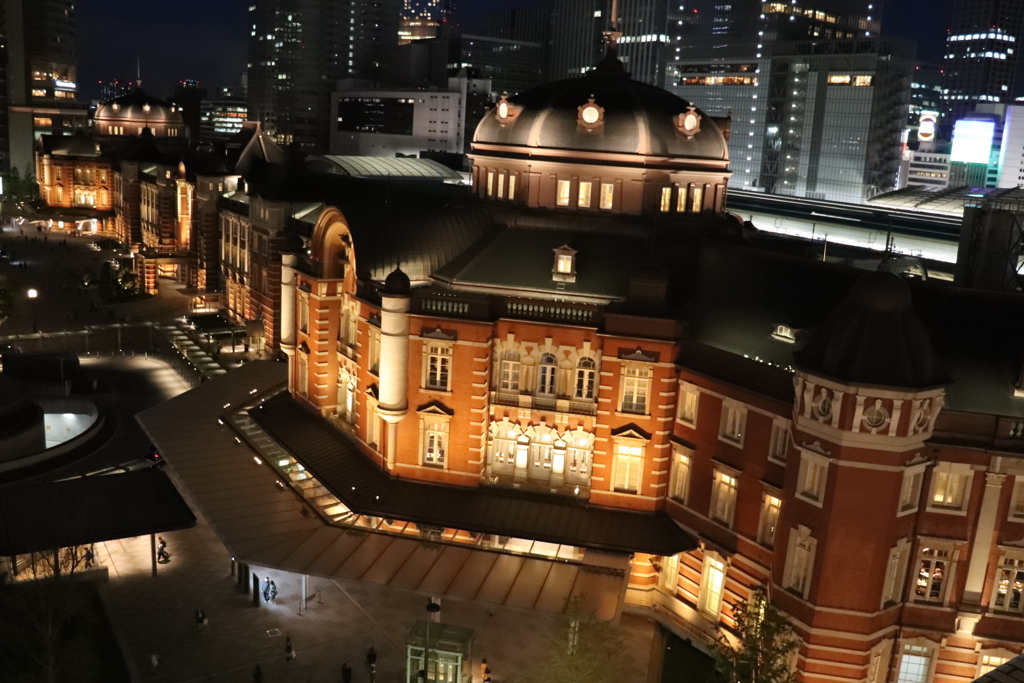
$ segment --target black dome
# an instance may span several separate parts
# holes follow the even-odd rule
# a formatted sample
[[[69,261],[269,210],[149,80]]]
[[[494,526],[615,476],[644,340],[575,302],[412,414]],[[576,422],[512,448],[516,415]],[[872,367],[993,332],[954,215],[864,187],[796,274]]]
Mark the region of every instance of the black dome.
[[[877,271],[863,275],[855,282],[845,302],[841,304],[829,319],[812,332],[805,347],[794,354],[797,366],[818,375],[848,383],[876,385],[918,389],[945,384],[950,380],[939,364],[929,335],[913,309],[910,290],[902,278],[889,272]]]
[[[386,277],[383,290],[384,294],[399,296],[407,296],[411,290],[411,282],[408,276],[399,268],[397,268]]]
[[[632,79],[615,58],[607,58],[583,77],[545,84],[508,99],[513,116],[504,123],[499,119],[497,107],[488,112],[478,126],[474,138],[475,143],[659,156],[728,160],[728,150],[725,136],[715,120],[694,108],[693,112],[700,116],[699,131],[689,138],[677,129],[676,117],[691,110],[691,103],[667,91]],[[579,124],[580,107],[592,99],[604,112],[603,127],[590,133]]]

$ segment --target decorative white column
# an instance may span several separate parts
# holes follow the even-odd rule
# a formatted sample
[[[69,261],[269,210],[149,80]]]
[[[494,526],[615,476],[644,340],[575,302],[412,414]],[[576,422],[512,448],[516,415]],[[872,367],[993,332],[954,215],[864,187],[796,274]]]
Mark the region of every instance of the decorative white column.
[[[998,504],[1002,486],[1007,475],[986,472],[986,482],[977,527],[971,548],[971,556],[963,599],[963,603],[976,605],[980,604],[997,522]]]
[[[280,343],[281,350],[287,355],[289,391],[294,391],[294,385],[292,369],[296,345],[296,324],[295,319],[296,297],[296,273],[297,255],[292,253],[281,253],[281,284]]]
[[[410,283],[408,278],[399,268],[387,277],[382,292],[378,414],[387,424],[386,445],[385,443],[387,467],[392,470],[396,461],[397,424],[406,416],[408,410],[407,397],[409,341],[408,311],[410,306]]]

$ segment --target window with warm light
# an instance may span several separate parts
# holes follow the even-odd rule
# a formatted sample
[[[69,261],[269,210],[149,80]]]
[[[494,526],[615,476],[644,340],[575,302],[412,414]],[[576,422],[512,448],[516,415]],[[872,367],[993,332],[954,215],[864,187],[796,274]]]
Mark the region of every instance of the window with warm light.
[[[671,209],[671,205],[672,187],[665,187],[661,189],[660,206],[660,212],[669,212]]]
[[[596,372],[596,362],[593,358],[587,357],[583,357],[578,360],[575,375],[575,383],[574,398],[582,400],[593,400],[595,396]]]
[[[729,399],[724,399],[722,403],[722,412],[719,435],[719,439],[735,446],[742,447],[744,440],[747,413],[747,409],[742,403]]]
[[[571,181],[567,180],[558,180],[557,185],[556,204],[559,206],[568,206],[570,201]]]
[[[1004,555],[1001,559],[995,575],[993,597],[991,603],[993,609],[1005,612],[1024,613],[1024,554],[1016,553],[1012,555]]]
[[[705,556],[698,600],[700,612],[713,619],[717,620],[720,610],[724,588],[726,572],[725,561],[716,553],[708,552]]]
[[[495,174],[493,170],[487,170],[486,191],[488,197],[493,196],[494,192],[494,186]]]
[[[973,473],[969,465],[957,463],[941,462],[934,467],[932,474],[932,483],[928,506],[930,510],[942,512],[946,511],[961,512],[965,511],[968,494],[968,485]]]
[[[591,205],[592,183],[588,181],[582,181],[579,183],[578,194],[578,206],[581,208],[589,208]]]
[[[696,428],[700,393],[697,386],[687,382],[680,383],[679,396],[679,406],[677,414],[677,420],[692,428]]]
[[[692,189],[692,201],[691,210],[696,213],[703,211],[704,191],[703,186],[695,185]]]
[[[498,175],[497,186],[497,199],[504,199],[506,175],[503,171]]]
[[[934,602],[943,602],[945,598],[946,580],[949,572],[952,547],[941,548],[922,546],[918,554],[918,572],[915,579],[914,590],[914,598],[919,601]]]
[[[614,184],[610,183],[602,183],[600,187],[600,203],[599,205],[601,209],[609,209],[613,208],[614,196]]]
[[[670,478],[670,497],[677,501],[685,503],[687,498],[689,488],[692,462],[689,450],[677,444],[673,444],[673,451]]]
[[[622,373],[622,397],[620,405],[620,412],[636,414],[647,414],[648,398],[650,390],[651,372],[649,368],[642,365],[631,364],[624,367]]]
[[[686,212],[688,209],[688,195],[686,187],[682,186],[678,188],[676,208],[677,212]]]
[[[514,200],[516,196],[516,189],[517,175],[514,173],[510,173],[508,177],[508,200]]]
[[[571,254],[558,254],[556,258],[556,272],[564,274],[571,274],[573,271],[573,263],[574,259]]]
[[[639,490],[641,480],[645,449],[643,443],[635,440],[621,440],[616,442],[615,447],[614,479],[613,487],[616,492],[635,493]]]
[[[450,376],[452,347],[448,345],[431,343],[426,345],[424,388],[433,390],[450,391]]]
[[[712,491],[710,514],[711,518],[724,524],[728,527],[732,526],[738,489],[738,479],[731,474],[721,470],[715,470]]]
[[[781,499],[769,493],[764,493],[759,524],[758,542],[767,547],[774,547],[777,525],[779,521],[781,509]]]

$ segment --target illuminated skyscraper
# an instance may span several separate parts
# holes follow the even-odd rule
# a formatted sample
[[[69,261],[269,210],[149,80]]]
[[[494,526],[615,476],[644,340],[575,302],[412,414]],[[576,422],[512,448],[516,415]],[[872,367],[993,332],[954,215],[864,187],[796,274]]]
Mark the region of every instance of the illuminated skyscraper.
[[[338,79],[349,77],[376,79],[387,69],[385,62],[396,44],[401,0],[354,0],[344,3],[328,0],[256,0],[250,7],[250,36],[248,74],[249,118],[261,121],[265,130],[283,144],[295,143],[308,150],[327,151],[331,93]]]
[[[435,38],[447,33],[455,24],[456,0],[403,0],[403,4],[399,30],[399,44],[405,44],[417,40]]]
[[[0,167],[16,166],[23,172],[32,168],[34,140],[43,134],[69,134],[86,125],[86,106],[77,102],[77,60],[76,56],[77,24],[74,4],[69,0],[8,0],[2,4],[4,64],[7,127],[0,146]]]
[[[1017,59],[1024,33],[1024,3],[1019,0],[955,0],[945,50],[943,91],[945,128],[951,129],[953,122],[982,102],[1012,102]]]

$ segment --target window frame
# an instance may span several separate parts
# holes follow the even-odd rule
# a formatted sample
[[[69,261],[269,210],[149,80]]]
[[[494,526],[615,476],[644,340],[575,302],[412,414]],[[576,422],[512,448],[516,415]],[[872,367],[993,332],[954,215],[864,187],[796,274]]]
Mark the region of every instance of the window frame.
[[[451,415],[447,414],[437,407],[438,403],[433,403],[430,407],[420,412],[420,426],[419,462],[421,466],[433,469],[449,470],[449,444]]]
[[[898,517],[917,512],[920,508],[920,503],[926,466],[926,462],[904,469],[896,515]]]
[[[691,428],[695,429],[697,424],[701,391],[697,385],[685,381],[679,383],[679,395],[676,416],[677,421]]]
[[[559,207],[567,207],[570,205],[572,181],[567,179],[556,179],[556,200],[555,204]]]
[[[423,339],[423,371],[421,387],[426,391],[432,391],[451,392],[451,387],[454,346],[453,342],[438,341],[433,339]],[[433,364],[436,358],[437,364],[437,370],[435,374]],[[436,375],[436,381],[432,381],[432,375]]]
[[[614,437],[613,451],[614,455],[612,479],[612,491],[617,493],[632,494],[638,494],[642,491],[643,483],[644,465],[646,461],[646,452],[647,442],[641,439],[633,437]],[[624,466],[626,467],[625,486],[619,486]],[[636,465],[635,481],[631,481],[632,469]],[[640,453],[624,452],[625,449],[637,449]],[[631,489],[628,484],[635,483],[635,487]]]
[[[719,553],[712,551],[705,551],[703,562],[698,598],[698,611],[704,616],[712,619],[717,622],[721,613],[721,608],[725,592],[725,586],[728,575],[728,563]],[[720,574],[720,582],[717,589],[712,589],[714,583],[710,580],[713,572]],[[713,597],[714,601],[713,609],[711,603]]]
[[[819,508],[823,507],[823,503],[827,492],[829,472],[830,459],[820,454],[800,448],[801,457],[795,493],[796,497]],[[815,492],[809,489],[809,484],[816,483],[819,490]],[[820,476],[811,476],[816,472],[820,472]]]
[[[540,356],[537,366],[535,391],[538,396],[551,397],[555,396],[557,391],[557,385],[558,363],[557,357],[554,353],[544,352]]]
[[[596,399],[597,387],[597,377],[598,365],[596,359],[588,356],[581,356],[577,361],[574,371],[573,399],[583,401],[593,401]],[[581,393],[581,386],[590,390]],[[584,364],[589,362],[589,366]]]
[[[783,585],[789,591],[807,600],[810,592],[814,574],[814,568],[816,557],[816,540],[811,534],[811,529],[803,525],[799,526],[790,530]]]
[[[580,208],[591,208],[592,204],[592,195],[593,183],[590,181],[579,181],[577,195],[577,206]]]
[[[676,443],[672,443],[672,452],[670,470],[669,498],[686,505],[688,497],[692,474],[693,458],[693,450]]]
[[[600,183],[599,196],[599,209],[604,210],[610,210],[614,209],[615,197],[615,183],[607,183],[603,182]]]
[[[924,638],[916,638],[911,641],[905,641],[900,649],[899,660],[895,668],[895,676],[894,683],[928,683],[932,681],[936,662],[936,645]],[[904,664],[908,655],[920,659],[927,658],[926,670],[922,676],[904,677]]]
[[[1014,484],[1008,509],[1008,521],[1020,523],[1024,523],[1024,475],[1014,475]]]
[[[499,362],[498,381],[498,391],[503,392],[521,392],[522,369],[521,354],[514,351],[506,351],[501,354]]]
[[[904,590],[911,558],[911,541],[907,538],[902,538],[891,548],[887,561],[879,610],[884,609],[887,604],[901,604],[904,600]]]
[[[746,425],[748,414],[747,406],[741,402],[728,398],[723,398],[718,438],[725,443],[743,449],[746,433]],[[731,426],[735,426],[734,430],[730,431]]]
[[[974,473],[970,465],[965,463],[956,463],[949,461],[943,461],[935,464],[931,471],[926,509],[930,512],[934,512],[942,514],[965,515],[967,514],[974,477]],[[959,494],[961,498],[958,505],[936,503],[935,498],[941,482],[945,482],[944,489],[948,489],[953,477],[958,477],[960,484]],[[948,498],[948,490],[941,494],[944,499]]]
[[[769,443],[768,460],[776,464],[785,465],[788,460],[788,455],[792,442],[791,422],[784,418],[777,417],[773,419],[771,435]],[[779,451],[783,451],[780,456]]]
[[[957,549],[953,543],[939,540],[920,539],[914,558],[915,573],[911,600],[916,603],[925,603],[946,605],[948,601],[949,588],[954,579]],[[925,562],[944,563],[937,596],[931,597],[935,577],[933,564],[929,571],[928,582],[922,586],[920,582],[922,567]],[[918,590],[921,586],[926,588],[926,596],[918,595]]]
[[[619,407],[619,412],[634,415],[650,415],[650,408],[651,388],[653,384],[653,369],[650,364],[637,362],[624,362],[621,369]],[[641,396],[642,389],[643,406],[641,410],[637,410],[637,398]],[[632,400],[627,409],[626,396],[633,396]]]
[[[1024,616],[1024,550],[1000,547],[1000,553],[993,578],[992,593],[988,607],[995,613]],[[1011,595],[1009,589],[1005,594],[1007,603],[1002,606],[996,605],[1000,594],[1000,580],[1003,572],[1008,572],[1016,575],[1017,579],[1013,585],[1019,585],[1020,587],[1017,597],[1017,607],[1010,607]],[[1007,584],[1008,590],[1011,584]]]
[[[738,496],[739,474],[736,470],[719,465],[715,467],[712,482],[711,500],[708,517],[732,529]],[[727,508],[725,514],[719,515],[724,504]],[[723,503],[722,493],[730,493]]]
[[[778,526],[781,520],[781,514],[782,498],[780,492],[778,496],[774,491],[764,491],[762,495],[762,502],[759,520],[757,539],[759,544],[768,548],[774,548],[778,532]]]

